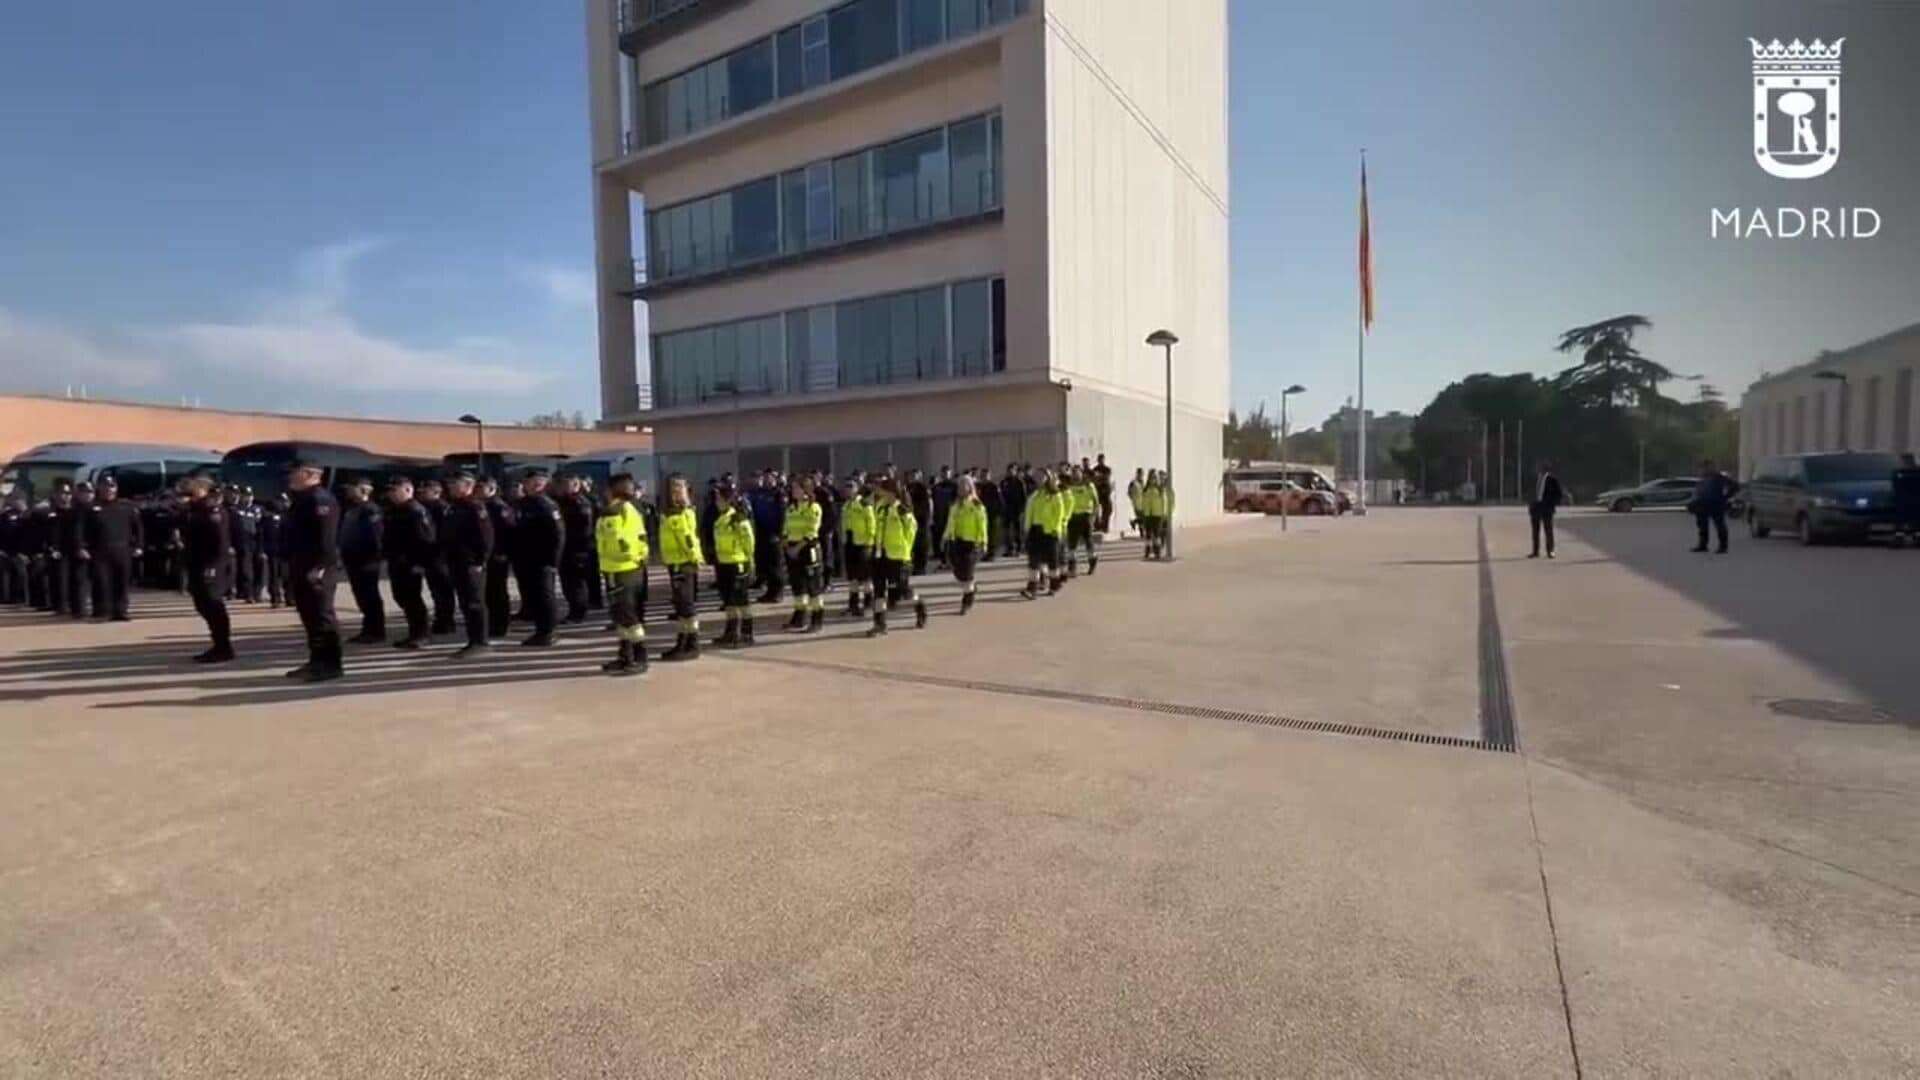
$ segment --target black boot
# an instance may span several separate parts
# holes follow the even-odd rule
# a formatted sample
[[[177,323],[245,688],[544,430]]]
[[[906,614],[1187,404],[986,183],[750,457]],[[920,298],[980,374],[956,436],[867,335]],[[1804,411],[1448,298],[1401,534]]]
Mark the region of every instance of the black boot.
[[[634,674],[643,674],[649,669],[649,659],[644,642],[632,642],[633,655],[632,660]]]
[[[229,644],[217,644],[207,650],[193,657],[194,662],[206,664],[227,662],[235,659],[235,653]]]
[[[1048,590],[1049,595],[1057,594],[1064,587],[1064,578],[1055,574],[1051,579]]]
[[[688,658],[689,642],[690,635],[683,631],[677,634],[674,646],[661,656],[662,662],[677,662]]]
[[[861,614],[860,597],[858,593],[850,590],[845,614],[850,617],[856,617]]]
[[[807,633],[816,633],[822,629],[824,622],[824,608],[815,608],[810,613]]]
[[[736,616],[728,616],[723,633],[713,641],[713,645],[718,648],[732,648],[737,647],[740,641],[740,619]]]
[[[886,614],[884,610],[876,608],[873,615],[873,623],[866,635],[870,638],[885,636],[888,632]]]
[[[754,624],[753,617],[749,615],[742,619],[742,630],[740,646],[744,648],[753,646],[755,642],[754,637]]]
[[[1030,581],[1021,591],[1019,595],[1028,600],[1032,600],[1037,599],[1037,593],[1035,583]]]
[[[963,595],[961,603],[961,614],[966,614],[973,608],[976,598],[976,593],[970,590]]]
[[[785,629],[790,632],[801,630],[807,625],[807,614],[804,609],[796,608],[785,625]]]
[[[915,604],[916,629],[924,629],[927,625],[929,614],[924,600],[916,599]]]
[[[1099,558],[1096,556],[1089,556],[1088,576],[1093,576],[1097,570]]]
[[[623,640],[619,643],[617,658],[602,665],[602,671],[611,676],[620,676],[632,674],[634,670],[632,643]]]

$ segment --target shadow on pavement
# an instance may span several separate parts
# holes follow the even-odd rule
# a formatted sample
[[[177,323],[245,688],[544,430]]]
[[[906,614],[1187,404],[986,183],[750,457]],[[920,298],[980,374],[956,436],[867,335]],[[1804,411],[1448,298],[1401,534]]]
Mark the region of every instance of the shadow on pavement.
[[[1920,694],[1916,694],[1913,658],[1920,635],[1920,554],[1870,546],[1803,549],[1787,541],[1752,539],[1736,535],[1730,555],[1691,553],[1694,536],[1691,520],[1674,514],[1670,528],[1649,528],[1646,519],[1585,515],[1568,520],[1562,529],[1626,567],[1705,606],[1734,625],[1705,631],[1703,637],[1719,640],[1756,640],[1771,644],[1853,686],[1869,702],[1884,709],[1911,726],[1920,721]]]

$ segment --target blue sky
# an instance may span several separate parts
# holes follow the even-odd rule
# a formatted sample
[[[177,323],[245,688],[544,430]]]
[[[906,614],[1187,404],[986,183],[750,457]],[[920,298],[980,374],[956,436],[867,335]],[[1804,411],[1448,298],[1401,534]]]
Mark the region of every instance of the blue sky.
[[[1475,2],[1232,0],[1235,398],[1244,408],[1296,380],[1309,386],[1299,415],[1316,422],[1353,393],[1355,152],[1370,148],[1381,316],[1370,344],[1369,405],[1416,410],[1448,381],[1475,370],[1555,370],[1558,329],[1630,310],[1655,319],[1646,351],[1733,394],[1756,374],[1920,319],[1920,75],[1920,5],[1620,0]],[[476,408],[504,416],[596,407],[581,3],[469,0],[457,5],[340,0],[263,6],[234,0],[15,5],[0,48],[0,385],[229,406],[438,417]],[[1776,181],[1750,164],[1747,119],[1747,36],[1847,36],[1846,157],[1819,181]],[[1871,205],[1886,219],[1880,237],[1855,243],[1710,240],[1711,207]]]

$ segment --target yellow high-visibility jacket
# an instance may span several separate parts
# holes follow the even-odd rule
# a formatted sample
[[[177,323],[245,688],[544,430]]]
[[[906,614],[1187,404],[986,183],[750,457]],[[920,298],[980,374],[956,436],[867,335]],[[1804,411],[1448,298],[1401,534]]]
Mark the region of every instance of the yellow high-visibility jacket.
[[[660,516],[659,527],[663,562],[669,566],[705,565],[699,537],[697,515],[690,506],[679,510],[669,510]]]
[[[643,516],[630,500],[622,500],[613,504],[595,524],[596,547],[601,571],[609,574],[627,572],[640,568],[646,563],[649,551]]]

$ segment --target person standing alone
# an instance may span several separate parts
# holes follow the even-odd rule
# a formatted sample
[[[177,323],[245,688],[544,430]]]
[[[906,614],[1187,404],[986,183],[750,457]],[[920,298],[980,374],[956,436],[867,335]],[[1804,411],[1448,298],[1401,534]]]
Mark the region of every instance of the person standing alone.
[[[1717,553],[1724,554],[1728,553],[1728,507],[1739,484],[1718,468],[1712,460],[1706,459],[1701,462],[1699,478],[1689,504],[1697,524],[1697,545],[1690,550],[1696,553],[1708,552],[1709,528],[1711,524],[1717,541]]]
[[[1538,558],[1541,554],[1541,541],[1544,532],[1546,558],[1555,558],[1554,517],[1558,507],[1564,500],[1564,491],[1558,478],[1553,474],[1550,462],[1542,461],[1538,467],[1538,476],[1529,508],[1533,550],[1528,558]]]

